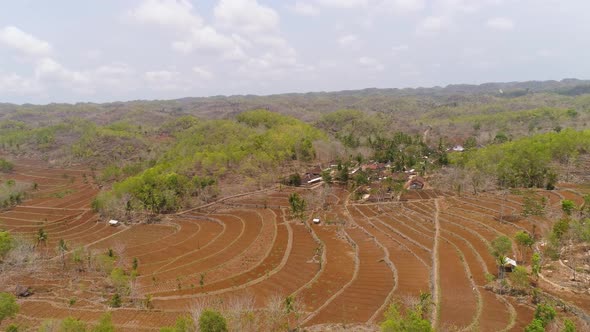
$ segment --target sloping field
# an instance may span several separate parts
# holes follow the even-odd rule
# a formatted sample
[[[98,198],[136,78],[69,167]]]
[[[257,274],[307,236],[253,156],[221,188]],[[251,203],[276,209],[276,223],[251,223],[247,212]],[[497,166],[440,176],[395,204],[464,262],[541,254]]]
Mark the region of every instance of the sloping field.
[[[16,320],[30,327],[40,324],[43,319],[73,316],[93,322],[104,312],[114,291],[107,275],[97,270],[76,271],[71,262],[72,249],[81,247],[96,255],[113,249],[118,253],[117,266],[130,266],[132,259],[139,265],[132,292],[125,297],[122,308],[112,310],[114,323],[124,331],[148,331],[172,324],[178,315],[185,313],[198,301],[227,302],[237,298],[251,298],[256,308],[261,308],[274,298],[296,297],[301,304],[298,320],[303,327],[380,323],[387,306],[396,300],[403,307],[426,293],[433,294],[432,320],[438,330],[519,331],[532,319],[533,307],[485,290],[485,274],[496,274],[496,264],[488,249],[490,242],[499,235],[513,236],[518,230],[547,230],[551,225],[542,218],[522,218],[522,198],[518,195],[489,193],[458,198],[436,190],[410,191],[403,196],[401,201],[366,204],[352,203],[347,189],[334,186],[326,197],[323,205],[308,214],[323,217],[320,226],[291,218],[288,199],[294,189],[270,190],[227,200],[204,209],[166,216],[158,223],[111,227],[90,209],[90,203],[98,191],[89,170],[48,168],[41,162],[21,160],[10,177],[38,185],[30,199],[11,209],[0,212],[0,227],[34,241],[41,227],[47,235],[47,240],[37,244],[36,250],[42,255],[43,266],[33,273],[11,274],[0,287],[0,291],[13,291],[17,284],[30,286],[35,295],[19,300],[21,310]],[[552,192],[538,192],[548,198],[549,205],[558,206],[563,198],[580,202],[581,195],[569,188]],[[55,249],[60,238],[68,242],[65,269]],[[587,311],[590,306],[586,297],[571,295],[565,298]],[[320,189],[300,189],[296,192],[305,197]],[[144,299],[150,297],[150,309],[146,309]]]

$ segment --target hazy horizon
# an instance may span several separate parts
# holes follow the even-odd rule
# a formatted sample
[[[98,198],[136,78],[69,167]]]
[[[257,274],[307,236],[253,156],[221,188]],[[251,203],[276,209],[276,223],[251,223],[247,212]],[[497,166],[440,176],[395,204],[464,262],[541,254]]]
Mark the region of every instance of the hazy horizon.
[[[590,24],[584,15],[590,8],[590,3],[578,0],[565,3],[554,0],[317,0],[282,1],[240,0],[203,1],[165,0],[102,1],[98,3],[59,1],[46,2],[29,0],[5,4],[0,17],[0,102],[35,104],[169,99],[225,95],[266,95],[379,88],[412,88],[493,82],[540,81],[590,77],[590,65],[582,60],[590,55],[584,39],[590,32]]]

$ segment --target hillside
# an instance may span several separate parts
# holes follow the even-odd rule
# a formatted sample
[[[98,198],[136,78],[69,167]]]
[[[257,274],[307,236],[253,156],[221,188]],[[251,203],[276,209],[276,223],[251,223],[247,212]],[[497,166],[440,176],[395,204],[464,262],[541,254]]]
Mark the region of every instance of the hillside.
[[[495,83],[422,89],[372,89],[328,93],[192,98],[164,101],[137,101],[103,104],[0,105],[0,306],[6,306],[0,327],[17,324],[21,330],[54,329],[70,324],[89,327],[99,323],[123,331],[184,331],[181,326],[194,326],[207,309],[233,331],[418,330],[454,331],[458,330],[511,331],[573,327],[583,332],[590,327],[590,271],[587,253],[590,236],[590,189],[587,175],[590,171],[590,95],[587,81],[565,80],[558,82]]]

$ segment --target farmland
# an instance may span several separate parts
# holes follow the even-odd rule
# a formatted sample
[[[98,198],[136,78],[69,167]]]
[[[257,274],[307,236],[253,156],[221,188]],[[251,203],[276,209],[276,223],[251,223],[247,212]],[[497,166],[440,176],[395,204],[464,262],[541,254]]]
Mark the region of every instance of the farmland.
[[[2,323],[18,322],[22,326],[33,328],[45,320],[71,316],[94,323],[104,311],[112,310],[113,323],[121,330],[156,330],[163,326],[172,325],[178,316],[191,311],[197,303],[230,303],[247,298],[253,308],[264,308],[275,299],[292,296],[297,302],[296,315],[288,318],[289,324],[314,330],[354,327],[376,328],[389,304],[395,301],[406,307],[423,294],[432,294],[431,320],[437,330],[520,331],[532,320],[535,307],[515,297],[497,294],[487,287],[486,275],[497,274],[497,265],[488,248],[498,235],[512,236],[517,231],[537,232],[550,229],[550,220],[544,217],[522,218],[523,200],[521,195],[492,192],[460,196],[434,189],[405,192],[400,201],[365,203],[351,200],[352,191],[333,183],[324,209],[308,212],[302,220],[291,216],[288,197],[294,192],[311,197],[320,193],[322,186],[296,188],[276,187],[165,215],[158,221],[146,224],[122,224],[114,228],[91,210],[90,206],[99,189],[93,179],[92,170],[81,167],[59,168],[34,160],[15,160],[11,179],[36,184],[28,199],[0,213],[0,228],[36,243],[35,264],[3,273],[0,291],[12,292],[17,286],[27,286],[34,294],[18,299],[21,309],[16,318]],[[125,269],[136,264],[133,279],[128,286],[120,308],[112,308],[110,300],[117,287],[97,258],[114,251],[113,267]],[[590,309],[590,297],[555,288],[549,279],[542,278],[538,287],[586,313]],[[563,198],[582,202],[582,194],[573,188],[537,192],[547,198],[549,207],[558,206]],[[75,261],[76,250],[87,253],[88,262]],[[62,239],[68,248],[61,257],[56,248]],[[319,224],[310,223],[310,217],[318,215],[323,221]],[[47,236],[39,240],[40,228]]]

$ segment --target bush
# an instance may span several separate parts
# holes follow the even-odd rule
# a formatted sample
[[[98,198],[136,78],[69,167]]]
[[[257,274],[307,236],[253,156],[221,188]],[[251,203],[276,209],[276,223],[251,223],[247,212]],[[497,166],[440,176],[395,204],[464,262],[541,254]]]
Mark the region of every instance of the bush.
[[[209,310],[204,310],[199,319],[199,327],[201,332],[226,332],[228,331],[226,319],[222,316],[219,312],[207,309]]]
[[[536,309],[534,315],[535,319],[541,321],[543,327],[545,327],[552,321],[553,321],[556,315],[556,311],[555,310],[551,305],[547,304],[539,304]]]
[[[14,167],[12,163],[2,158],[0,158],[0,171],[3,172],[10,172],[12,171]]]
[[[562,210],[569,216],[576,208],[576,206],[574,202],[570,200],[562,200]]]
[[[66,317],[62,322],[60,326],[60,332],[86,332],[86,323],[75,318],[71,317]]]
[[[14,242],[10,233],[6,231],[0,231],[0,260],[13,248]]]
[[[570,320],[569,319],[565,319],[564,322],[564,327],[563,332],[576,332],[576,328],[574,323]]]
[[[537,319],[533,319],[533,320],[530,324],[525,327],[524,331],[527,332],[545,332],[545,329],[541,320]]]
[[[115,328],[112,322],[112,320],[111,313],[106,313],[101,316],[101,317],[98,323],[92,330],[94,332],[114,332]]]
[[[429,321],[423,318],[424,310],[423,306],[428,305],[427,303],[423,303],[407,310],[405,317],[400,314],[396,304],[394,302],[388,309],[385,314],[385,321],[380,324],[381,331],[386,332],[400,332],[404,331],[425,332],[431,332],[433,330]]]
[[[120,293],[115,293],[109,302],[109,305],[114,308],[118,308],[121,307],[122,303],[122,300],[120,295],[118,294]]]
[[[0,323],[6,318],[14,317],[19,310],[19,307],[14,296],[8,293],[0,293]]]
[[[11,324],[7,326],[6,331],[7,332],[18,332],[19,330],[19,329],[18,325],[14,324]]]

